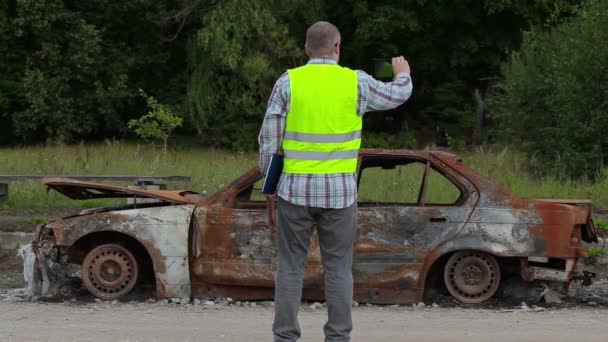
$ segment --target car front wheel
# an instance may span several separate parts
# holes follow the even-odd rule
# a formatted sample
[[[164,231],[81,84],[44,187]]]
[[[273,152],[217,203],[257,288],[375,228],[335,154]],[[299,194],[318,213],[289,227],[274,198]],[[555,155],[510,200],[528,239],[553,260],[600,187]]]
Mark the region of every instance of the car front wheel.
[[[500,283],[501,277],[501,272],[500,267],[495,257],[487,253],[476,251],[462,251],[454,253],[448,260],[444,272],[444,278],[445,284],[450,294],[456,299],[464,303],[474,304],[475,303],[481,303],[489,299],[496,293]]]
[[[120,245],[114,244],[103,244],[91,250],[86,256],[82,265],[82,277],[85,287],[96,297],[106,300],[113,300],[125,295],[133,289],[137,281],[138,275],[138,264],[132,253],[126,248]]]

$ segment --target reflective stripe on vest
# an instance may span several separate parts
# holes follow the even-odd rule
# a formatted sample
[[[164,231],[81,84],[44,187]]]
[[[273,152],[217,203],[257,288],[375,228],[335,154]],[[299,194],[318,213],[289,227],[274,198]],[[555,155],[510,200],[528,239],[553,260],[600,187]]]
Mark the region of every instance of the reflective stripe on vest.
[[[308,64],[299,68],[288,70],[291,90],[290,101],[290,109],[287,115],[285,132],[282,143],[282,148],[284,152],[284,173],[313,173],[322,174],[355,172],[361,138],[362,118],[356,113],[357,87],[357,76],[356,71],[331,64]]]
[[[284,157],[287,158],[297,159],[304,160],[323,160],[344,159],[357,158],[359,149],[353,150],[340,150],[328,152],[308,151],[284,150]]]
[[[303,142],[318,142],[322,143],[339,142],[345,142],[361,138],[361,130],[357,130],[352,132],[340,134],[317,134],[311,133],[291,132],[285,132],[284,139],[291,140],[295,140]]]

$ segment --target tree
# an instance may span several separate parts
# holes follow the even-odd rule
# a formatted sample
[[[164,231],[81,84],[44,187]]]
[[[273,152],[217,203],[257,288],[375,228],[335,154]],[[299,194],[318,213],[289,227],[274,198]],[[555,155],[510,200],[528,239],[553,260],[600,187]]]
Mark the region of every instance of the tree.
[[[141,138],[145,140],[160,140],[163,144],[163,150],[166,155],[167,149],[168,140],[175,129],[183,124],[183,119],[174,114],[172,110],[167,106],[160,103],[152,96],[148,96],[144,91],[140,89],[141,96],[145,97],[149,110],[147,114],[136,120],[134,119],[129,121],[128,126],[131,129]]]
[[[174,23],[163,23],[160,19],[170,11],[172,2],[160,0],[143,0],[119,2],[107,0],[77,2],[61,0],[21,0],[8,2],[13,4],[9,11],[0,11],[1,15],[11,12],[14,16],[8,20],[0,16],[0,55],[9,62],[0,66],[0,70],[7,69],[0,80],[0,120],[10,120],[15,135],[25,142],[50,140],[69,141],[84,138],[95,138],[126,134],[126,123],[130,118],[131,113],[139,111],[145,104],[137,100],[137,88],[145,87],[155,94],[160,93],[162,99],[174,104],[181,102],[185,91],[184,75],[185,39],[164,40]]]
[[[521,30],[572,15],[572,9],[583,0],[465,0],[461,1],[423,0],[176,0],[83,1],[63,0],[9,0],[0,4],[0,121],[0,143],[90,139],[128,135],[127,123],[147,105],[137,95],[137,89],[144,88],[158,100],[185,114],[190,123],[179,132],[199,135],[208,145],[246,149],[256,148],[256,137],[273,83],[287,69],[307,61],[303,50],[306,28],[316,20],[327,20],[336,24],[342,32],[342,65],[370,72],[373,58],[405,54],[413,65],[415,92],[407,105],[389,114],[395,120],[385,121],[386,115],[366,115],[366,127],[388,132],[405,126],[398,122],[404,120],[415,129],[447,123],[459,130],[473,122],[473,90],[480,87],[479,78],[497,75],[508,51],[518,49],[521,42]]]
[[[499,131],[506,140],[517,139],[527,143],[523,145],[538,161],[537,168],[543,170],[552,169],[563,176],[594,176],[608,156],[608,77],[608,29],[608,2],[601,0],[589,0],[585,6],[577,12],[576,17],[557,26],[547,32],[534,29],[525,34],[521,50],[512,54],[510,61],[503,66],[504,81],[500,85],[498,94],[491,101],[491,111],[499,124]]]
[[[480,87],[480,79],[499,75],[500,66],[510,51],[520,47],[522,31],[537,23],[543,23],[552,16],[569,16],[580,0],[536,0],[532,1],[492,0],[439,1],[435,0],[405,1],[383,0],[348,0],[332,3],[326,12],[334,14],[336,23],[343,33],[343,64],[369,71],[373,58],[386,57],[403,54],[411,61],[415,88],[410,102],[393,113],[397,120],[406,120],[417,122],[417,126],[434,126],[443,123],[461,128],[474,125],[474,107],[473,94],[475,89]],[[392,121],[386,122],[383,116],[366,116],[366,125],[386,130],[401,126]]]
[[[77,13],[66,8],[61,0],[24,0],[19,2],[19,15],[15,20],[17,38],[21,38],[27,46],[22,46],[28,53],[21,82],[23,98],[23,108],[12,115],[16,135],[26,140],[37,140],[42,137],[63,141],[93,133],[98,126],[110,125],[116,121],[117,111],[116,100],[127,96],[126,75],[120,70],[111,70],[103,48],[102,32],[94,26],[88,23]]]
[[[0,63],[0,144],[5,144],[11,142],[14,136],[11,113],[18,105],[18,95],[20,88],[20,80],[22,76],[23,68],[21,61],[25,58],[24,52],[13,45],[15,9],[16,1],[7,1],[0,4],[0,55],[2,58],[2,63]]]
[[[287,5],[281,1],[249,0],[205,1],[205,7],[199,9],[201,23],[201,27],[191,41],[189,62],[191,74],[187,98],[190,119],[201,136],[205,137],[206,142],[213,145],[228,146],[237,149],[254,149],[257,145],[256,136],[263,117],[266,103],[274,82],[288,67],[292,67],[304,61],[303,46],[298,46],[277,8]]]

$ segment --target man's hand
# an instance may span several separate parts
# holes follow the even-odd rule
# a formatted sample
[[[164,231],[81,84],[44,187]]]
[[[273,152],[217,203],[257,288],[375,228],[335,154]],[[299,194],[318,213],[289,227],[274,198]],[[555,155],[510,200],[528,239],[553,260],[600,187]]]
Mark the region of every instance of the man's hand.
[[[400,57],[394,57],[393,56],[392,61],[393,74],[395,78],[399,73],[405,72],[406,73],[410,73],[410,68],[409,63],[405,60],[403,56],[398,56]]]

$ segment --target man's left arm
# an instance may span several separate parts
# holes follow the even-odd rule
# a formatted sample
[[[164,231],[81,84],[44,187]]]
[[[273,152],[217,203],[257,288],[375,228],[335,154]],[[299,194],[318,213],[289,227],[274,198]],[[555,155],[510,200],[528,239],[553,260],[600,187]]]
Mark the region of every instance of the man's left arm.
[[[289,78],[286,72],[276,82],[268,102],[265,117],[258,137],[259,147],[259,154],[260,154],[258,166],[264,178],[270,161],[271,156],[279,150],[284,132],[285,128],[285,118],[288,111],[289,99]]]

